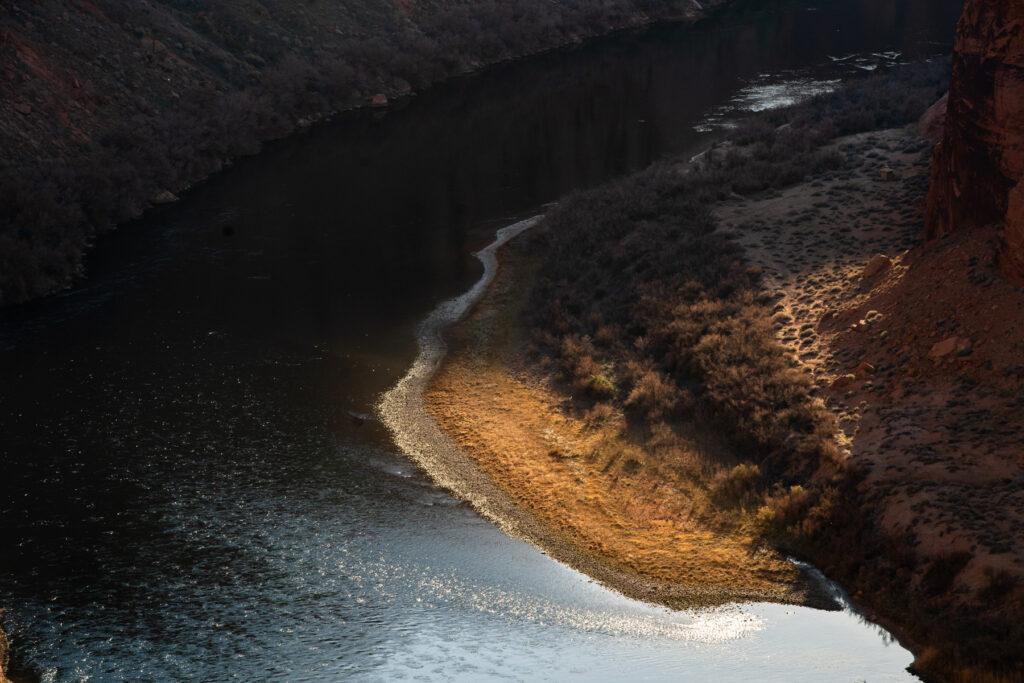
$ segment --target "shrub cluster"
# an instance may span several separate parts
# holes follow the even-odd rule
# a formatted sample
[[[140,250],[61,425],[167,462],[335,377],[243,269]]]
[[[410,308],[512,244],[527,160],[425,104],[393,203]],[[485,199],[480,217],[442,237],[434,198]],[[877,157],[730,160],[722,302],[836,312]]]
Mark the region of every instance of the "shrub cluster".
[[[791,108],[760,114],[740,123],[729,143],[719,145],[694,164],[668,160],[632,177],[565,199],[534,235],[532,247],[545,256],[532,292],[529,321],[537,346],[557,363],[563,376],[582,397],[617,402],[648,425],[699,420],[729,434],[735,451],[767,475],[767,480],[787,486],[805,481],[825,467],[838,472],[842,463],[836,448],[836,424],[804,375],[777,344],[770,322],[770,300],[761,288],[760,272],[746,263],[737,244],[719,229],[712,210],[718,202],[732,197],[777,189],[844,165],[844,156],[826,147],[837,136],[911,123],[942,94],[949,64],[939,60],[856,81],[836,91]]]
[[[982,606],[967,605],[949,590],[970,557],[961,553],[933,559],[918,557],[912,545],[879,529],[869,492],[861,484],[863,473],[850,468],[837,450],[837,424],[806,378],[778,345],[770,322],[773,301],[761,288],[759,272],[745,263],[739,248],[716,224],[712,207],[723,199],[780,188],[816,173],[841,168],[846,159],[824,149],[835,137],[913,123],[944,91],[949,63],[936,61],[851,83],[838,91],[790,109],[761,114],[741,124],[725,143],[694,165],[671,160],[627,179],[569,198],[553,211],[530,241],[542,262],[527,311],[536,349],[578,390],[582,369],[599,368],[610,380],[606,392],[578,392],[579,400],[617,404],[656,440],[678,425],[708,425],[727,436],[734,456],[710,467],[686,467],[704,477],[710,500],[720,508],[748,508],[765,537],[795,554],[807,556],[856,591],[867,602],[915,627],[915,635],[942,648],[918,660],[933,674],[967,671],[978,680],[1000,680],[964,668],[972,662],[983,663],[987,670],[1019,671],[1021,626],[1013,617],[1016,586],[1008,575],[992,573],[977,597]],[[651,447],[650,453],[675,453]]]

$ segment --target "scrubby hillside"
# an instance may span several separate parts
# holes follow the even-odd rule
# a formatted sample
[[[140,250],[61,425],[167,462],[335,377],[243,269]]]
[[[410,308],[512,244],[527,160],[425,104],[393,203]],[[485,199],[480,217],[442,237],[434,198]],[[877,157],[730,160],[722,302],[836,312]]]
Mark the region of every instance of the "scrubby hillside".
[[[726,580],[646,547],[650,539],[676,534],[662,545],[692,554],[694,528],[711,529],[720,550],[768,545],[811,560],[848,589],[855,601],[915,651],[915,670],[931,681],[1022,681],[1020,616],[1024,600],[1020,455],[1024,294],[999,276],[988,233],[963,231],[934,244],[919,245],[931,147],[912,124],[947,89],[948,63],[934,61],[860,80],[805,104],[752,117],[692,163],[681,158],[562,201],[521,245],[533,275],[518,278],[521,342],[481,315],[462,339],[513,339],[498,364],[455,336],[455,358],[437,381],[434,414],[467,451],[560,534],[570,529],[584,551],[650,578],[672,565],[671,578],[684,585],[696,575],[732,589],[754,585],[740,570],[785,585],[784,575],[740,559]]]
[[[43,0],[6,3],[0,11],[0,258],[0,306],[61,289],[82,271],[83,253],[96,234],[138,214],[220,168],[231,158],[256,151],[261,141],[280,136],[338,110],[369,103],[376,94],[400,95],[481,66],[572,43],[606,32],[660,20],[694,18],[721,1],[704,3],[704,11],[689,0],[302,0],[226,0],[209,4],[190,0]]]

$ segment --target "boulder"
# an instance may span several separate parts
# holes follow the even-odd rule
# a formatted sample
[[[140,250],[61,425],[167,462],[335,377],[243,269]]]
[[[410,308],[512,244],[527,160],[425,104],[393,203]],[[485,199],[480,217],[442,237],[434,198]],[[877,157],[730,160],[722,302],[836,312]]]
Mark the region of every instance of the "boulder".
[[[890,258],[883,254],[876,254],[865,264],[861,275],[862,279],[869,279],[891,268],[892,262]]]
[[[865,361],[857,366],[855,370],[855,375],[858,377],[866,377],[874,374],[876,369],[874,365]]]
[[[361,426],[374,420],[373,415],[367,413],[349,410],[347,414],[355,426]]]
[[[857,376],[853,373],[842,375],[833,380],[830,386],[833,389],[841,389],[849,387],[857,382]]]
[[[934,143],[938,143],[941,139],[945,129],[948,101],[949,95],[948,92],[928,109],[918,122],[918,128],[921,135]]]
[[[958,337],[954,336],[945,339],[934,344],[928,354],[932,358],[942,358],[956,352],[961,341]]]

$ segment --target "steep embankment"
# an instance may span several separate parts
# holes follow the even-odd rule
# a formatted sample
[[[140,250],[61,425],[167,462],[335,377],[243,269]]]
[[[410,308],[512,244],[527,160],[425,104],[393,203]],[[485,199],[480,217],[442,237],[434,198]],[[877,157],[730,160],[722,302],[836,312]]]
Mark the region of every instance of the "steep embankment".
[[[441,425],[512,497],[585,553],[627,572],[688,586],[706,578],[721,592],[787,586],[768,554],[754,555],[768,544],[805,556],[848,587],[856,601],[915,650],[917,670],[933,680],[1012,681],[1022,679],[1019,614],[1024,606],[1020,443],[1024,293],[999,277],[989,233],[961,232],[936,244],[919,245],[931,147],[911,123],[945,90],[945,66],[937,63],[870,79],[793,110],[760,115],[733,133],[733,141],[706,152],[696,166],[677,161],[562,202],[513,255],[516,271],[454,335],[452,357],[438,376],[428,402]],[[703,568],[685,560],[714,545],[720,554]]]
[[[693,19],[724,2],[616,0],[595,3],[584,0],[516,0],[512,2],[375,0],[295,2],[284,0],[238,0],[210,3],[168,0],[125,3],[118,0],[45,1],[6,3],[0,15],[0,252],[0,305],[17,302],[66,286],[82,269],[82,254],[97,233],[130,218],[224,166],[231,158],[256,151],[261,141],[279,137],[336,111],[419,90],[448,76],[620,29],[662,20]]]
[[[927,236],[935,238],[960,229],[992,227],[1002,232],[1003,245],[1001,260],[1004,273],[1019,281],[1024,280],[1024,117],[1024,4],[1017,0],[967,0],[957,30],[946,129],[933,161],[931,190],[928,201]]]
[[[520,243],[504,249],[499,277],[469,318],[446,334],[451,350],[424,399],[429,413],[458,447],[444,452],[443,459],[454,463],[466,456],[511,505],[513,519],[527,515],[532,525],[513,529],[561,560],[629,596],[683,609],[746,600],[826,605],[830,600],[790,562],[757,542],[756,524],[749,515],[716,515],[707,490],[699,481],[709,453],[723,450],[712,434],[679,434],[663,431],[657,444],[649,443],[642,428],[631,427],[621,407],[607,401],[593,406],[572,400],[556,378],[536,368],[522,353],[529,345],[528,334],[520,323],[526,303],[522,284],[536,275],[536,255]],[[460,493],[485,513],[489,512],[477,499]]]
[[[859,84],[802,109],[759,116],[734,133],[735,142],[707,152],[697,163],[673,162],[563,201],[507,260],[508,265],[482,306],[452,334],[453,352],[428,393],[428,407],[442,426],[493,480],[557,536],[571,539],[579,556],[659,588],[651,594],[674,604],[700,596],[707,602],[753,597],[790,601],[808,599],[794,571],[763,541],[776,525],[785,526],[790,510],[805,517],[804,534],[824,530],[831,512],[822,492],[836,489],[847,474],[836,425],[813,386],[776,341],[770,322],[776,293],[764,290],[763,268],[745,262],[740,244],[720,227],[715,209],[771,196],[811,175],[844,187],[865,174],[878,175],[866,151],[832,145],[834,136],[912,120],[940,93],[944,81],[941,66]],[[799,204],[819,206],[821,193],[813,186],[801,185]],[[899,111],[890,105],[898,92],[906,103]],[[919,158],[928,146],[919,142],[911,153]],[[807,510],[819,503],[816,521]],[[841,232],[829,244],[844,242]]]
[[[850,473],[824,533],[795,536],[796,546],[848,588],[857,603],[887,623],[917,653],[916,668],[937,680],[1016,680],[1020,677],[1019,622],[1024,582],[1024,494],[1020,455],[1023,374],[1018,355],[1024,344],[1024,293],[999,275],[990,233],[962,231],[933,244],[918,245],[928,169],[928,148],[914,130],[900,129],[844,139],[841,146],[862,160],[857,178],[816,180],[811,195],[797,186],[777,197],[723,206],[718,215],[738,233],[750,259],[766,267],[766,284],[781,296],[774,319],[780,341],[814,378],[840,422]]]

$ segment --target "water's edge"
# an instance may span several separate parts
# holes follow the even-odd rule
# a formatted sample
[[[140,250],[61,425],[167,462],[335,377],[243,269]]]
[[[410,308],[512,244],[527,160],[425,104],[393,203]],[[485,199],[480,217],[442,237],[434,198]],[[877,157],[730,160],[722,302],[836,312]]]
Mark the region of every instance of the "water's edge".
[[[469,290],[436,306],[417,328],[418,354],[410,368],[397,384],[383,395],[376,407],[376,412],[401,451],[421,468],[435,484],[465,502],[507,534],[531,543],[567,566],[580,566],[580,554],[572,549],[568,539],[558,539],[527,510],[518,505],[488,477],[464,451],[448,436],[429,412],[424,399],[427,388],[444,361],[448,348],[444,338],[445,330],[463,319],[486,292],[496,275],[499,265],[497,254],[502,247],[541,221],[545,216],[539,215],[512,224],[498,230],[493,242],[474,254],[485,268],[482,275]],[[791,560],[838,609],[855,612],[844,590],[814,566],[791,558]],[[623,586],[623,575],[596,564],[581,570],[619,592],[648,601],[652,599],[649,585],[638,595],[631,587],[644,582],[635,576]]]
[[[418,354],[413,364],[397,384],[383,395],[376,407],[376,412],[401,451],[421,468],[435,484],[466,503],[508,535],[529,542],[561,564],[583,572],[615,592],[650,603],[663,604],[658,591],[639,578],[626,576],[576,552],[568,539],[561,539],[497,487],[466,453],[443,431],[426,407],[425,392],[444,361],[448,348],[443,336],[446,329],[462,320],[486,293],[499,269],[498,253],[501,248],[540,222],[545,215],[538,215],[498,229],[493,242],[474,254],[484,266],[484,272],[469,290],[438,305],[417,327]],[[895,635],[855,606],[844,588],[811,564],[794,558],[788,558],[837,609],[849,613],[877,629],[885,639],[896,639]]]
[[[481,298],[494,278],[498,268],[497,252],[501,247],[538,223],[544,216],[538,215],[499,229],[493,242],[475,254],[484,267],[482,276],[467,292],[440,303],[417,328],[418,354],[411,367],[395,386],[384,394],[376,407],[376,411],[400,450],[424,470],[436,484],[466,502],[508,534],[534,540],[511,500],[494,485],[444,432],[425,408],[424,393],[439,368],[448,350],[442,334],[445,329],[462,319]]]

